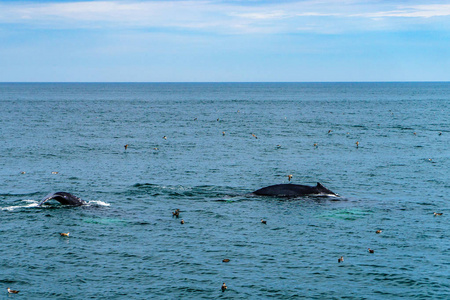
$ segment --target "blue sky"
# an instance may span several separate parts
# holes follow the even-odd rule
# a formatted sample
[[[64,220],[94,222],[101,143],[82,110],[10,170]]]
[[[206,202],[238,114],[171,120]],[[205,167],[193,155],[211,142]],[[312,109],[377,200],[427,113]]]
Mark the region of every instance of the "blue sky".
[[[9,82],[215,82],[270,81],[277,82],[344,81],[450,81],[450,1],[370,1],[366,0],[272,1],[108,1],[99,1],[0,1],[0,82]]]

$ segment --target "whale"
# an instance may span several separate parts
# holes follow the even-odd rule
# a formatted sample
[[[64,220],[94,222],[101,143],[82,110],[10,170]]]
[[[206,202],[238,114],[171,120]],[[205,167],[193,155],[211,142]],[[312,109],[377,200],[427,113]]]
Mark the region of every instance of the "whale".
[[[280,184],[268,186],[257,190],[252,193],[252,194],[260,196],[285,197],[289,197],[294,198],[292,197],[311,196],[337,196],[339,195],[328,189],[318,182],[316,186],[312,186],[292,184]]]
[[[39,206],[43,205],[45,203],[50,200],[55,200],[64,205],[79,206],[87,204],[87,202],[83,200],[78,197],[66,192],[55,192],[57,193],[52,193],[43,198],[41,201],[38,205]]]

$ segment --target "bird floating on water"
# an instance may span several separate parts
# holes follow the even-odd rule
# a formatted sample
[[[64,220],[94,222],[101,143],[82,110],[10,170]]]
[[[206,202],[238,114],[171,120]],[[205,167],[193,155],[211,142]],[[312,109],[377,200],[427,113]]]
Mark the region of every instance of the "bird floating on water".
[[[223,130],[222,135],[225,136],[225,131],[224,132]]]
[[[50,172],[53,174],[58,174],[58,172],[54,171]]]
[[[444,213],[438,213],[434,212],[434,214],[433,212],[434,216],[440,216]]]
[[[173,212],[172,211],[173,216],[178,218],[179,217],[179,213],[180,211],[181,210],[177,209]]]
[[[167,140],[167,137],[165,136],[163,136],[163,139]]]
[[[224,283],[223,282],[221,289],[223,293],[227,288],[226,284]]]
[[[359,141],[358,141],[355,143],[357,148],[359,148]]]
[[[261,220],[262,225],[263,224],[267,224],[267,221],[262,219]]]
[[[225,263],[230,261],[230,259],[223,259],[222,262],[226,262]]]
[[[288,181],[292,181],[291,180],[293,176],[294,175],[289,174],[291,175],[287,175],[288,179]]]
[[[376,233],[378,234],[382,233],[382,230],[377,230]]]
[[[368,249],[369,254],[370,253],[374,253],[374,250],[369,248]]]
[[[186,222],[182,219],[180,223],[183,224]]]
[[[125,146],[124,144],[125,152],[127,150],[128,146],[128,144],[126,144]]]
[[[69,237],[70,232],[66,232],[68,233],[60,233],[60,236],[67,237]]]
[[[344,261],[344,259],[342,255],[339,259],[338,257],[338,263],[340,263]]]
[[[7,288],[8,293],[15,294],[19,293],[19,291],[17,290],[12,290],[9,288]]]

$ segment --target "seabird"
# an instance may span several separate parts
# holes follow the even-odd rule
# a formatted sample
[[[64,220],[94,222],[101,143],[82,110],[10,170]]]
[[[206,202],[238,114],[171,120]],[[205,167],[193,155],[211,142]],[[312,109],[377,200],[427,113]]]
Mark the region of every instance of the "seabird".
[[[227,288],[226,284],[224,283],[223,282],[221,289],[223,293]]]
[[[7,288],[8,293],[15,294],[19,293],[19,291],[17,290],[12,290],[9,288]]]
[[[289,182],[292,178],[293,176],[294,175],[289,174],[291,175],[287,175],[288,179]]]
[[[370,253],[374,253],[374,250],[373,250],[369,248],[368,249],[369,254]]]
[[[315,142],[313,146],[316,148],[318,148],[318,144],[316,143]]]
[[[124,145],[125,150],[127,150],[128,146],[128,144]]]
[[[262,219],[261,220],[262,225],[263,224],[267,224],[267,221]]]
[[[339,259],[338,257],[338,263],[340,263],[344,261],[344,259],[342,255]]]
[[[177,209],[173,212],[172,211],[173,216],[177,217],[178,218],[179,217],[179,213],[180,211],[181,210]]]
[[[66,232],[68,233],[60,233],[60,236],[67,237],[69,237],[70,232]]]
[[[440,216],[444,213],[438,213],[434,212],[434,214],[433,212],[434,216]]]
[[[357,148],[359,148],[359,141],[358,141],[355,143]]]
[[[185,223],[183,219],[182,219],[180,223],[183,224]]]
[[[223,136],[225,136],[225,131],[222,132]]]
[[[167,140],[167,137],[165,136],[163,136],[163,139]]]
[[[231,260],[229,259],[223,259],[222,262],[229,262]]]
[[[377,230],[376,233],[379,234],[383,231],[381,230]]]

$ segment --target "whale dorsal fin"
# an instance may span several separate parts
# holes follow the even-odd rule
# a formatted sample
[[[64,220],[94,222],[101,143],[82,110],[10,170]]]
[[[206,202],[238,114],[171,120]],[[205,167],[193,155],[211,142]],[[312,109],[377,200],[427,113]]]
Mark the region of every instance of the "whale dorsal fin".
[[[322,183],[317,182],[317,186],[316,187],[318,190],[319,191],[324,194],[336,195],[338,194],[336,194],[325,187],[321,184]]]

